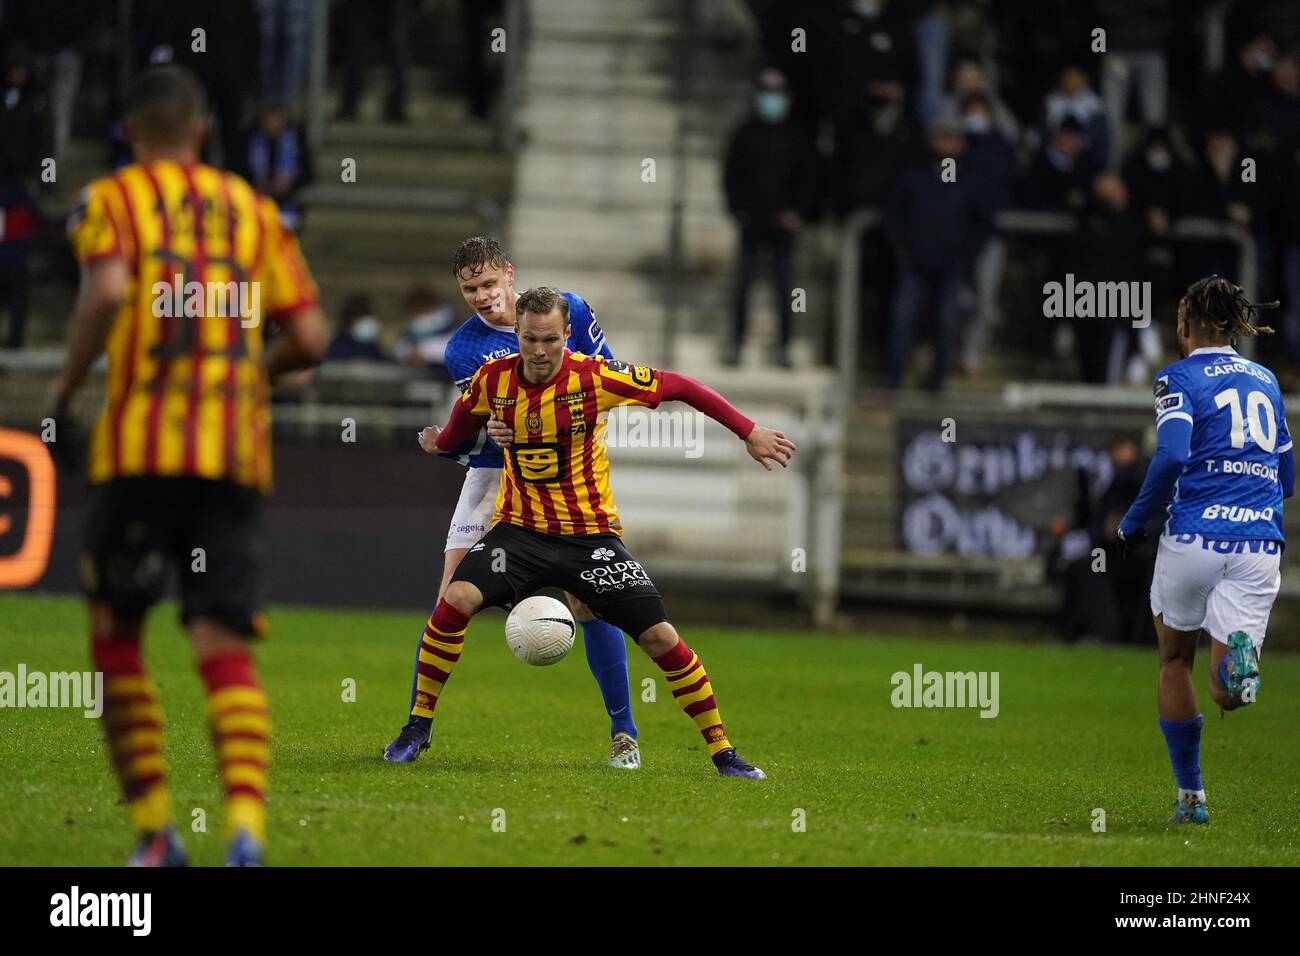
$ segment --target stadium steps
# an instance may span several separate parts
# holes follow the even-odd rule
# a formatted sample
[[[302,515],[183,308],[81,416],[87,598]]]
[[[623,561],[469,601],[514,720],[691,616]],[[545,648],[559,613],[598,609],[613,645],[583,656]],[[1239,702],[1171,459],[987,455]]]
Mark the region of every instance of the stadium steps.
[[[721,192],[720,130],[728,128],[743,107],[748,67],[716,51],[712,25],[699,24],[692,95],[679,100],[674,89],[680,55],[677,4],[660,0],[635,0],[611,4],[596,0],[574,0],[535,23],[519,85],[524,92],[517,114],[521,128],[514,196],[508,219],[507,243],[520,267],[523,284],[546,282],[579,291],[591,301],[620,353],[661,356],[667,290],[664,283],[675,174],[673,150],[679,127],[686,129],[686,210],[683,226],[684,287],[677,290],[681,307],[677,327],[693,338],[690,349],[678,342],[678,364],[700,344],[708,355],[698,357],[701,367],[710,368],[725,323],[736,238]],[[655,182],[643,182],[643,159],[655,159]]]
[[[418,283],[430,285],[444,300],[460,310],[459,292],[449,269],[450,254],[464,237],[491,230],[491,224],[479,211],[411,208],[367,208],[344,202],[349,184],[341,182],[341,163],[346,157],[356,160],[357,186],[394,190],[458,191],[470,201],[486,199],[503,206],[513,192],[513,157],[496,149],[492,123],[468,117],[461,97],[432,91],[438,86],[437,71],[428,66],[412,66],[408,76],[407,124],[380,122],[387,85],[384,67],[370,67],[356,120],[329,120],[315,161],[322,198],[309,209],[302,245],[319,283],[326,313],[335,316],[345,296],[353,291],[368,293],[384,326],[381,341],[391,345],[403,328],[401,301],[408,288]],[[327,93],[325,107],[328,118],[336,115],[339,90],[333,86]]]

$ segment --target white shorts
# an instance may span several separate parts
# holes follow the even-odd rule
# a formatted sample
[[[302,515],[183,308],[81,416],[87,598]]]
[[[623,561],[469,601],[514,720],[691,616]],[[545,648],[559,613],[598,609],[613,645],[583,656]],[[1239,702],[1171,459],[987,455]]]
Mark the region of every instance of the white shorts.
[[[1152,614],[1162,614],[1165,625],[1179,631],[1206,630],[1214,639],[1225,644],[1230,633],[1240,630],[1250,635],[1258,649],[1262,647],[1272,606],[1280,587],[1281,544],[1273,541],[1208,541],[1198,534],[1161,536],[1151,591]]]
[[[502,469],[492,468],[466,468],[466,475],[448,533],[445,551],[471,548],[487,531],[491,524],[499,491]]]

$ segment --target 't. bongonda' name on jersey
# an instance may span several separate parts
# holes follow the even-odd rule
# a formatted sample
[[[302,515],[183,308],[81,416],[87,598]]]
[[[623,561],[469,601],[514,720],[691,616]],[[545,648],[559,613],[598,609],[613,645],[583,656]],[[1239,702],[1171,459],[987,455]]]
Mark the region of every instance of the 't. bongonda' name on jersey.
[[[1189,456],[1174,487],[1165,534],[1197,533],[1208,539],[1284,541],[1282,521],[1283,486],[1279,479],[1280,459],[1293,448],[1277,378],[1267,369],[1226,346],[1199,349],[1158,373],[1155,383],[1155,408],[1158,429],[1177,420],[1190,423],[1192,429]]]

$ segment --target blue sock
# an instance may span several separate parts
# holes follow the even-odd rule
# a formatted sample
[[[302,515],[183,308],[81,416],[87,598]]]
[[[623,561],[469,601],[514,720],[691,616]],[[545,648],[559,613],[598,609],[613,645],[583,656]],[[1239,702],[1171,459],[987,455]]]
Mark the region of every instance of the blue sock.
[[[1224,655],[1219,661],[1217,668],[1217,673],[1221,687],[1226,691],[1229,691],[1230,685],[1229,665],[1230,655]]]
[[[623,632],[606,621],[594,620],[582,624],[586,654],[589,667],[599,686],[606,709],[611,719],[611,736],[622,731],[636,739],[637,732],[631,713],[626,644]]]
[[[1204,789],[1199,763],[1200,739],[1203,722],[1203,716],[1199,714],[1192,719],[1179,721],[1159,720],[1160,727],[1165,737],[1174,774],[1179,788],[1198,791]]]

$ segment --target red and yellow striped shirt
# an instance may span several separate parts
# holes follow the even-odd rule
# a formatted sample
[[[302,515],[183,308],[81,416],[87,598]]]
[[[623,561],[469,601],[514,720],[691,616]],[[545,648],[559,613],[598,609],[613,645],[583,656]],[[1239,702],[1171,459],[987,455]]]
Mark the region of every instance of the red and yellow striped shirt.
[[[520,378],[518,354],[484,363],[460,400],[470,414],[480,417],[494,415],[514,428],[515,442],[507,451],[494,519],[554,535],[621,534],[621,526],[610,486],[605,434],[608,410],[621,405],[658,406],[663,397],[659,371],[566,351],[561,367],[547,383],[533,385]]]
[[[113,257],[126,261],[131,277],[127,296],[109,331],[107,399],[91,442],[90,478],[94,483],[129,475],[193,476],[230,480],[269,491],[271,484],[269,388],[262,362],[264,322],[281,322],[317,302],[317,289],[293,235],[281,226],[275,202],[258,194],[240,177],[203,164],[160,161],[130,165],[89,185],[68,228],[75,253],[83,265]]]

